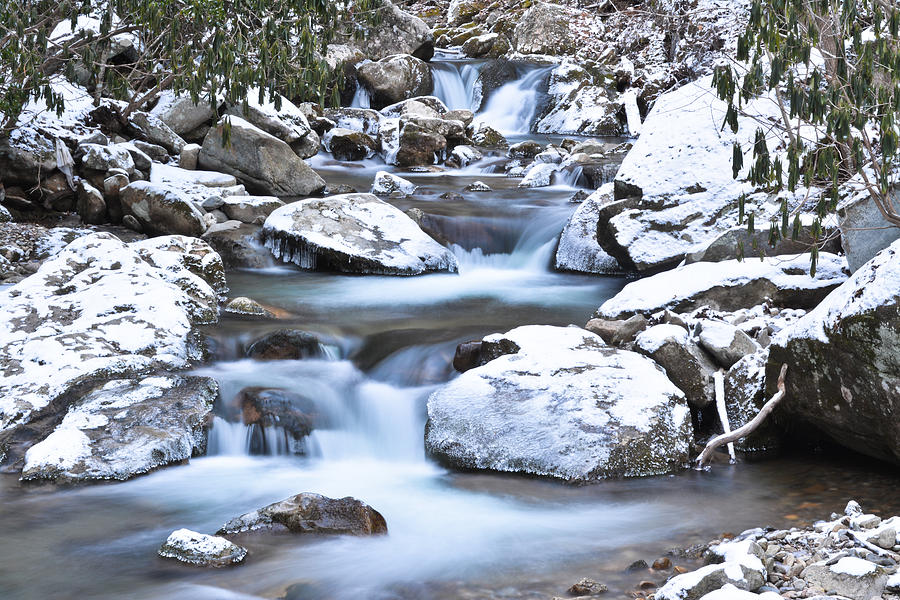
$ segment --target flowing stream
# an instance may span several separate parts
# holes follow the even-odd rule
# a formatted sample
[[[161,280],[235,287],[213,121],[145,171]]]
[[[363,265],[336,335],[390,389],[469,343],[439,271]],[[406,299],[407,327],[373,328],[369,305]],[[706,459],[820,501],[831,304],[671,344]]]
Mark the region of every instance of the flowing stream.
[[[619,598],[643,577],[623,571],[635,559],[652,561],[670,547],[688,545],[762,523],[780,527],[826,515],[854,496],[868,511],[898,511],[893,473],[859,459],[809,456],[715,468],[706,474],[688,471],[675,476],[606,482],[584,488],[513,476],[448,472],[424,456],[425,404],[430,392],[454,376],[450,363],[457,343],[526,324],[583,325],[595,308],[625,285],[624,279],[556,273],[550,267],[558,234],[574,208],[572,184],[525,190],[493,169],[490,158],[460,171],[402,174],[421,187],[412,198],[392,201],[402,209],[419,208],[430,216],[434,230],[450,242],[460,262],[460,274],[397,278],[303,272],[287,265],[228,274],[232,296],[249,295],[286,315],[276,323],[225,318],[210,330],[219,359],[195,372],[216,378],[222,391],[207,456],[122,483],[71,488],[20,485],[13,475],[0,475],[0,598],[31,599],[285,598],[300,600],[354,599],[551,598],[584,576],[604,581]],[[220,570],[193,569],[158,559],[155,550],[173,529],[184,527],[210,534],[231,517],[306,490],[334,497],[353,496],[370,504],[385,516],[390,535],[371,539],[273,535],[241,539],[251,553],[243,567]],[[235,420],[234,396],[246,386],[281,387],[309,398],[324,422],[305,442],[305,456],[292,455],[283,431],[264,431],[265,444],[253,441],[254,432]],[[270,330],[289,326],[317,334],[322,342],[321,358],[263,362],[242,358],[241,348]],[[452,107],[475,107],[474,82],[478,64],[436,63],[441,97]],[[310,162],[330,184],[345,183],[366,191],[381,162],[337,163],[323,153]],[[501,120],[501,107],[532,86],[541,69],[531,69],[519,80],[496,90],[479,116],[527,135],[528,115]],[[489,193],[461,192],[475,179],[493,187]],[[440,199],[448,191],[464,193],[461,200]],[[255,443],[266,453],[251,454]]]

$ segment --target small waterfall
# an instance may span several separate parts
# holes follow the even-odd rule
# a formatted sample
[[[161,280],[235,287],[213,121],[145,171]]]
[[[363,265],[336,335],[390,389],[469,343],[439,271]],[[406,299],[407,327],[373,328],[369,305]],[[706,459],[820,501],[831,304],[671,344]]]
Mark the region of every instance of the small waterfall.
[[[515,134],[529,133],[538,108],[541,82],[552,72],[553,67],[541,67],[530,70],[521,78],[503,85],[491,94],[484,108],[477,116],[477,120],[497,130],[506,135]]]
[[[364,108],[366,109],[371,108],[371,96],[368,90],[363,86],[358,84],[356,91],[349,107],[358,108]]]
[[[554,182],[560,184],[575,188],[576,186],[577,188],[582,176],[583,170],[582,166],[574,166],[557,170],[554,174]]]
[[[441,62],[432,62],[431,67],[434,84],[434,90],[433,95],[438,97],[450,110],[465,109],[477,111],[481,103],[481,87],[478,78],[480,66],[471,63]]]
[[[280,427],[260,427],[256,425],[245,425],[240,422],[230,422],[218,416],[214,416],[212,428],[209,433],[207,455],[243,456],[248,455],[265,455],[269,456],[302,455],[310,454],[310,445],[307,440],[299,441],[295,440],[287,431]]]

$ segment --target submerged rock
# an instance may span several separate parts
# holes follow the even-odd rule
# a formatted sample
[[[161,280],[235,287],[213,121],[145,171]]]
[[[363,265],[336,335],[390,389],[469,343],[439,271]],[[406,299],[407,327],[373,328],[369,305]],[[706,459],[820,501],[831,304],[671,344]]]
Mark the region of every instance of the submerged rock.
[[[572,482],[588,482],[609,477],[650,475],[672,472],[686,463],[693,430],[684,394],[667,379],[662,369],[646,357],[606,346],[597,335],[575,327],[526,326],[485,338],[482,353],[485,365],[467,371],[429,397],[425,449],[440,461],[456,468],[514,472],[553,477]]]
[[[221,537],[207,535],[182,528],[171,533],[158,551],[159,557],[175,559],[188,564],[205,567],[224,567],[237,564],[243,561],[247,554],[247,550]]]
[[[268,318],[274,318],[274,314],[256,301],[248,297],[235,297],[224,306],[223,311],[234,315],[251,317]]]
[[[96,480],[124,480],[169,464],[178,463],[206,452],[207,416],[219,391],[214,379],[203,377],[155,376],[142,379],[115,379],[97,386],[70,405],[60,423],[41,441],[27,450],[22,475],[23,480],[43,479],[69,483]]]
[[[434,271],[456,272],[458,265],[453,254],[422,231],[414,221],[398,209],[370,194],[346,194],[319,199],[311,198],[289,204],[274,211],[265,222],[262,232],[266,245],[276,257],[305,268],[357,273],[392,275],[416,275]]]
[[[787,394],[781,408],[794,418],[818,429],[840,444],[865,454],[900,464],[900,440],[896,425],[900,416],[900,335],[900,241],[896,241],[855,272],[849,280],[831,293],[814,309],[776,335],[772,340],[767,369],[767,396],[773,394],[782,363],[788,364],[786,383]]]
[[[564,228],[555,255],[555,269],[563,271],[608,274],[621,272],[621,268],[615,259],[608,255],[597,242],[597,225],[599,208],[612,199],[612,186],[608,185],[587,197],[578,207],[569,219]]]
[[[293,360],[322,357],[323,351],[318,338],[314,335],[304,331],[292,329],[279,329],[266,334],[252,343],[247,350],[247,357],[259,360]]]
[[[303,196],[320,191],[325,188],[325,182],[283,141],[237,117],[230,117],[230,144],[225,145],[224,120],[209,131],[204,140],[198,163],[204,168],[231,174],[241,180],[252,193],[276,196]]]
[[[666,309],[678,312],[685,312],[707,305],[717,310],[732,311],[757,305],[767,300],[773,305],[795,308],[809,308],[815,306],[831,291],[847,279],[845,258],[821,252],[815,277],[809,277],[809,256],[778,257],[762,260],[754,259],[741,262],[733,260],[710,263],[693,263],[630,283],[618,294],[600,306],[595,316],[607,319],[620,319],[639,313],[648,315]]]
[[[313,493],[301,493],[279,502],[274,503],[232,519],[219,530],[216,534],[233,534],[264,530],[337,535],[375,535],[387,533],[387,526],[383,516],[367,504],[350,497],[334,499]]]
[[[251,438],[250,447],[251,453],[272,454],[277,448],[266,447],[271,437],[264,434],[269,429],[280,430],[284,437],[285,448],[292,454],[304,454],[306,450],[303,441],[311,432],[318,418],[317,410],[314,403],[306,397],[287,390],[272,388],[252,387],[241,390],[238,400],[244,425],[254,426],[262,432],[259,441]]]

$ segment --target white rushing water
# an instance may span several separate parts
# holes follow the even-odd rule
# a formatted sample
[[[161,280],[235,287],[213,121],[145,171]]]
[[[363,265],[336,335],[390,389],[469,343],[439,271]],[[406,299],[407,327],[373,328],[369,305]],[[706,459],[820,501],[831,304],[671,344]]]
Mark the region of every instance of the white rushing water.
[[[450,110],[465,109],[477,112],[480,107],[482,99],[481,85],[478,79],[480,65],[469,63],[445,62],[433,62],[431,68],[434,85],[433,95],[441,99]]]
[[[492,92],[488,98],[483,108],[477,115],[477,120],[497,130],[504,135],[520,134],[529,132],[537,112],[540,95],[540,86],[550,73],[553,67],[542,67],[529,70],[525,75],[516,80],[507,83]]]

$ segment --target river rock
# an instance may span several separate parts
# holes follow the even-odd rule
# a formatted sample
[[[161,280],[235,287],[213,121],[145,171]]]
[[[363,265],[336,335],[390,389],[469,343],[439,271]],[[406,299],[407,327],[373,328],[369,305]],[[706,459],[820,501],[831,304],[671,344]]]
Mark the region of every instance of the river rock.
[[[695,262],[715,262],[739,258],[740,249],[743,248],[743,256],[749,260],[761,256],[771,257],[781,255],[800,254],[808,252],[814,241],[802,231],[796,240],[789,237],[779,239],[773,248],[769,243],[769,232],[766,228],[749,233],[746,226],[737,226],[726,230],[704,247],[685,256],[685,262],[689,264]],[[840,252],[840,245],[835,238],[821,246],[821,241],[819,250],[836,254]]]
[[[465,167],[483,158],[483,154],[474,147],[467,145],[458,145],[453,148],[447,161],[448,166],[453,161],[460,168]]]
[[[643,315],[637,314],[625,320],[608,320],[595,318],[588,321],[585,327],[587,330],[598,335],[607,343],[614,346],[622,346],[633,341],[638,334],[647,328],[649,322]]]
[[[363,63],[359,66],[358,75],[360,83],[371,92],[371,103],[376,107],[383,107],[407,99],[419,96],[424,96],[431,93],[433,89],[433,81],[430,69],[424,61],[409,55],[398,54],[386,57],[376,62]]]
[[[104,172],[104,173],[112,169],[120,169],[130,173],[134,172],[135,164],[131,155],[126,149],[114,145],[82,144],[77,148],[75,155],[80,158],[82,166],[86,168]]]
[[[857,557],[846,556],[831,564],[827,564],[833,561],[821,561],[811,564],[804,569],[800,575],[804,580],[825,590],[832,594],[838,594],[854,600],[869,600],[876,597],[880,597],[885,587],[887,576],[885,568],[874,563]]]
[[[598,213],[599,209],[607,202],[612,201],[612,186],[608,185],[592,194],[579,205],[566,224],[562,232],[556,252],[554,265],[557,270],[605,274],[619,273],[621,269],[615,259],[608,255],[599,245],[596,238]]]
[[[187,142],[182,138],[170,128],[157,115],[139,111],[134,111],[129,118],[130,124],[140,131],[146,141],[163,147],[170,153],[178,155],[181,151]]]
[[[665,585],[658,590],[655,597],[660,600],[699,600],[709,593],[729,585],[744,591],[754,591],[766,584],[768,573],[762,561],[765,557],[765,552],[753,540],[744,540],[739,542],[726,542],[718,546],[725,562],[711,564],[694,571],[677,575],[669,580]]]
[[[552,184],[554,175],[559,169],[558,165],[545,163],[532,163],[532,165],[524,174],[518,185],[519,188],[528,188],[545,187]]]
[[[612,87],[611,78],[605,80],[601,77],[595,78],[579,63],[566,59],[550,73],[548,84],[548,101],[535,123],[535,131],[539,133],[570,134],[600,136],[619,136],[624,133],[623,116],[624,111],[621,102],[613,99],[615,91]]]
[[[427,130],[411,122],[404,122],[399,135],[399,147],[394,159],[395,163],[399,166],[420,166],[431,165],[441,162],[446,152],[447,142],[444,136]]]
[[[259,303],[251,298],[242,296],[231,299],[223,308],[223,312],[243,317],[263,318],[268,319],[275,318],[274,314]]]
[[[894,242],[900,235],[900,228],[889,226],[873,200],[871,194],[864,186],[860,175],[856,175],[845,185],[850,191],[838,207],[838,214],[841,233],[841,244],[846,254],[850,270],[854,272],[871,259],[880,251]],[[889,192],[892,203],[898,201],[898,189],[894,186]]]
[[[261,225],[269,215],[278,208],[284,205],[282,201],[275,197],[271,196],[231,196],[224,199],[223,205],[219,208],[231,219],[245,223]]]
[[[416,275],[434,271],[456,272],[457,263],[454,255],[423,232],[413,220],[398,209],[370,194],[347,194],[318,199],[309,199],[289,204],[274,211],[265,222],[262,232],[266,245],[277,258],[297,264],[303,268],[386,275]]]
[[[352,107],[339,107],[325,110],[325,116],[329,119],[334,122],[336,128],[341,128],[364,133],[375,138],[379,135],[382,119],[381,113],[376,110]]]
[[[378,60],[394,54],[408,54],[425,61],[430,60],[434,53],[434,39],[431,29],[424,21],[404,11],[389,1],[385,0],[378,10],[376,25],[367,27],[366,34],[361,40],[349,42],[360,49],[363,54],[373,60]]]
[[[464,42],[462,49],[464,55],[471,58],[478,58],[495,53],[491,52],[498,43],[502,44],[500,34],[494,32],[473,36]],[[506,49],[508,50],[508,44]]]
[[[660,324],[649,328],[638,335],[635,340],[636,349],[651,358],[664,368],[669,379],[684,392],[688,402],[694,407],[702,409],[715,401],[713,374],[718,368],[709,358],[691,339],[686,328],[672,324]]]
[[[387,171],[378,171],[375,176],[372,187],[371,193],[380,196],[405,197],[410,195],[415,192],[417,186],[411,182],[401,177]]]
[[[748,193],[747,210],[758,210],[756,223],[764,223],[769,214],[777,210],[777,199],[769,205],[766,194],[754,195],[754,188],[740,176],[735,180],[731,168],[734,142],[738,142],[749,152],[760,120],[764,121],[770,116],[778,118],[776,103],[766,97],[746,103],[741,113],[739,133],[721,127],[727,107],[711,90],[711,77],[706,77],[660,96],[643,124],[640,136],[622,163],[615,180],[615,195],[617,202],[607,206],[601,216],[598,239],[602,247],[630,271],[653,272],[675,266],[688,254],[706,246],[723,232],[738,225],[738,197]],[[745,157],[745,173],[752,161]]]
[[[760,349],[759,345],[744,332],[733,325],[722,321],[708,319],[700,320],[698,325],[700,345],[713,357],[718,365],[726,369],[730,368],[743,357],[756,352]]]
[[[753,354],[743,357],[728,370],[724,383],[727,416],[732,429],[736,429],[750,422],[759,412],[768,399],[765,395],[766,385],[766,364],[768,356],[768,350],[761,350]],[[768,417],[753,433],[736,441],[735,448],[743,453],[765,453],[777,450],[781,443],[782,436],[776,414]]]
[[[237,185],[237,179],[232,175],[219,172],[190,169],[157,163],[153,163],[150,172],[150,182],[180,186],[184,186],[185,184],[202,186],[212,188],[227,188]]]
[[[714,263],[696,263],[683,266],[629,283],[621,292],[603,304],[596,312],[596,316],[607,319],[621,319],[637,313],[648,315],[666,309],[678,312],[687,312],[706,305],[720,311],[732,311],[757,305],[768,299],[771,305],[794,308],[811,308],[847,279],[845,258],[822,252],[819,259],[815,277],[809,277],[809,259],[808,255],[769,258],[762,261],[757,259],[740,262],[733,260]]]
[[[107,216],[107,207],[103,195],[98,190],[82,179],[77,183],[77,194],[76,211],[81,218],[82,222],[86,224],[100,224],[106,222]]]
[[[173,531],[157,552],[160,557],[174,559],[191,565],[205,567],[227,567],[242,562],[248,553],[246,549],[236,545],[224,538],[200,533],[183,528]]]
[[[250,453],[271,454],[278,449],[266,447],[271,437],[264,434],[271,429],[284,435],[286,448],[291,454],[300,455],[305,454],[306,450],[304,440],[311,432],[317,418],[317,410],[314,403],[305,397],[287,390],[257,387],[242,389],[238,396],[243,425],[253,426],[261,431],[258,447],[255,440],[251,438]]]
[[[22,475],[23,481],[43,479],[66,483],[103,480],[124,480],[169,464],[178,463],[206,452],[207,419],[219,390],[214,379],[202,377],[157,376],[140,379],[115,379],[98,385],[70,405],[60,423],[43,440],[27,449]]]
[[[143,181],[136,181],[123,188],[120,195],[123,214],[133,216],[145,232],[156,235],[177,234],[198,237],[204,233],[206,228],[203,214],[188,197],[183,194],[181,190],[174,186]]]
[[[207,99],[200,99],[196,105],[189,95],[177,95],[168,90],[161,92],[157,103],[150,112],[157,117],[178,135],[183,136],[195,130],[202,125],[211,124],[215,118],[215,110]]]
[[[441,462],[456,468],[502,471],[553,477],[573,482],[588,482],[609,477],[650,475],[672,472],[687,462],[692,430],[689,411],[683,394],[666,377],[662,369],[650,360],[637,354],[608,347],[597,335],[575,327],[528,326],[485,338],[484,343],[506,352],[492,359],[482,346],[483,358],[490,362],[462,374],[429,397],[425,449]]]
[[[246,105],[237,105],[229,106],[226,112],[243,119],[254,126],[287,143],[292,144],[300,141],[310,133],[312,129],[304,113],[295,105],[283,96],[272,97],[263,92],[258,88],[251,88],[246,99]],[[281,106],[276,109],[276,102]]]
[[[271,254],[264,248],[259,238],[260,226],[242,223],[236,220],[230,220],[211,226],[201,238],[208,244],[220,255],[226,269],[243,268],[263,268],[269,266],[272,262]]]
[[[313,493],[302,493],[279,502],[274,503],[232,519],[219,530],[216,534],[233,534],[264,530],[335,535],[354,535],[361,536],[387,534],[387,526],[382,515],[365,503],[350,497],[334,499]]]
[[[42,265],[36,274],[0,293],[3,318],[0,322],[0,436],[0,446],[8,447],[8,460],[20,460],[29,446],[47,436],[68,410],[70,402],[84,395],[86,389],[113,376],[123,379],[155,369],[184,369],[202,356],[202,346],[194,328],[217,320],[217,293],[209,283],[185,266],[193,263],[199,272],[213,263],[212,258],[203,260],[178,238],[157,238],[129,246],[108,233],[95,233],[78,238]],[[202,241],[193,240],[195,246],[205,248],[211,258],[214,254]]]
[[[218,125],[210,130],[204,140],[200,156],[200,166],[206,169],[228,173],[240,179],[251,193],[276,196],[303,196],[320,191],[325,188],[325,182],[284,142],[238,117],[230,117],[230,145],[226,147],[224,140],[224,121],[220,121]]]
[[[472,135],[472,140],[474,144],[480,147],[491,148],[505,148],[509,146],[508,142],[504,136],[495,129],[485,124],[481,124]]]
[[[434,96],[423,96],[401,101],[385,107],[380,111],[383,116],[388,118],[397,117],[403,117],[420,116],[430,118],[443,118],[449,111],[446,105],[438,98]]]
[[[293,360],[309,358],[318,358],[323,356],[323,351],[318,339],[315,335],[304,331],[292,329],[280,329],[269,333],[253,342],[248,348],[246,353],[249,358],[260,360]]]
[[[900,240],[874,257],[811,311],[776,335],[772,341],[766,375],[768,396],[772,396],[782,363],[788,364],[785,400],[781,407],[795,419],[813,426],[841,444],[862,453],[895,463],[900,462],[900,437],[897,433],[897,417],[900,412],[900,354],[896,352],[900,324]]]
[[[356,161],[371,158],[376,153],[378,146],[375,140],[365,133],[336,127],[327,132],[322,138],[322,144],[326,151],[331,152],[336,160]]]
[[[516,51],[522,54],[543,54],[557,56],[571,54],[575,51],[578,41],[573,30],[576,21],[583,13],[573,8],[561,5],[537,1],[523,14],[515,28],[511,42]]]

